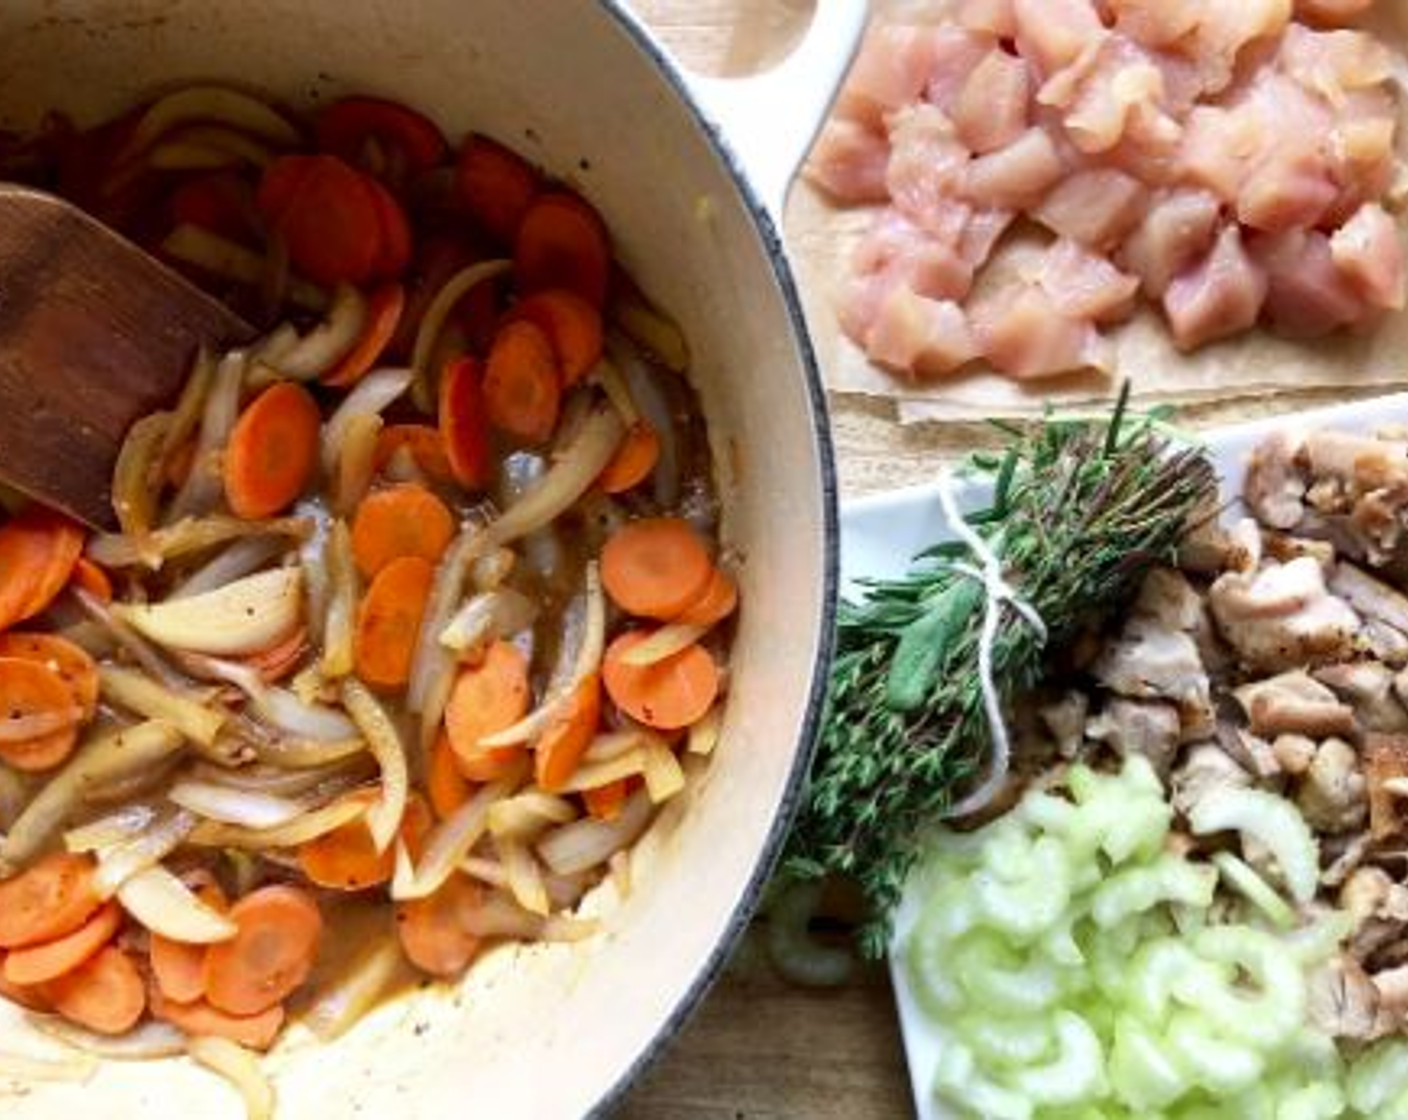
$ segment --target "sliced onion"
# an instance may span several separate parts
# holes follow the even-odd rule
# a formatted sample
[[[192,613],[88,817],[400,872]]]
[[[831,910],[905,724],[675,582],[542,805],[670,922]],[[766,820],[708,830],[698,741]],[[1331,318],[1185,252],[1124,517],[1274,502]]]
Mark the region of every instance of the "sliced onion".
[[[297,801],[267,793],[236,789],[212,783],[184,780],[174,785],[167,795],[173,803],[209,820],[256,829],[268,829],[285,824],[304,813],[304,806]]]
[[[0,743],[21,743],[73,727],[84,720],[84,712],[82,708],[75,706],[56,710],[25,715],[0,713]]]
[[[293,345],[281,345],[276,357],[258,350],[253,356],[256,371],[252,381],[257,386],[283,379],[306,381],[315,379],[334,367],[359,339],[367,318],[367,302],[358,289],[349,284],[339,284],[334,291],[333,299],[324,319]]]
[[[157,816],[157,810],[150,804],[136,804],[123,807],[110,814],[89,822],[64,834],[65,849],[73,853],[82,853],[111,847],[133,837],[147,828]]]
[[[223,479],[220,467],[220,455],[238,418],[241,394],[247,376],[247,357],[244,351],[235,350],[226,354],[218,365],[200,422],[200,432],[188,476],[173,500],[167,514],[167,523],[172,524],[188,516],[208,514],[223,497]]]
[[[405,747],[393,723],[380,703],[354,675],[344,680],[342,687],[343,704],[367,741],[369,750],[381,768],[381,799],[367,811],[367,826],[378,854],[387,851],[400,830],[409,794],[409,771]]]
[[[535,790],[500,800],[490,808],[488,822],[489,832],[497,838],[523,839],[535,836],[550,825],[564,823],[576,819],[578,813],[572,804],[563,798]]]
[[[323,645],[325,636],[325,618],[331,593],[330,576],[326,569],[328,539],[332,525],[332,520],[322,502],[302,502],[296,509],[309,517],[313,528],[299,548],[299,562],[305,572],[306,623],[310,641],[315,648]]]
[[[608,360],[601,360],[595,371],[595,376],[607,398],[617,411],[625,425],[630,428],[639,422],[640,416],[629,387],[619,369]]]
[[[427,897],[436,892],[450,877],[487,829],[489,809],[495,802],[511,793],[526,773],[526,763],[509,776],[484,785],[453,813],[435,826],[425,839],[423,854],[419,866],[413,867],[404,856],[404,844],[400,849],[390,892],[393,900],[404,901]]]
[[[357,571],[348,527],[345,521],[337,520],[329,531],[324,551],[324,565],[328,581],[327,609],[325,614],[322,656],[319,665],[323,676],[330,681],[340,678],[352,672],[354,665],[354,647],[357,605],[359,592]]]
[[[637,745],[632,749],[616,755],[608,760],[596,762],[583,762],[559,789],[564,793],[579,793],[609,785],[617,781],[642,774],[646,768],[646,751],[643,745]]]
[[[471,596],[439,634],[439,643],[461,657],[484,646],[493,640],[509,638],[531,627],[539,614],[539,606],[526,595],[511,588],[501,588]]]
[[[500,589],[512,572],[517,562],[517,554],[510,548],[499,548],[477,559],[473,566],[471,576],[474,586],[481,592],[488,592]]]
[[[504,867],[510,892],[518,904],[531,913],[545,917],[549,911],[547,894],[537,860],[521,840],[505,837],[496,838],[496,848]]]
[[[413,394],[417,405],[423,412],[433,413],[436,408],[428,371],[433,353],[446,319],[459,301],[478,285],[505,273],[511,268],[511,262],[507,260],[490,260],[471,264],[450,277],[437,293],[427,308],[418,328],[413,349],[412,367],[414,378]]]
[[[128,536],[140,539],[154,527],[160,490],[161,455],[166,436],[173,423],[174,413],[162,411],[149,414],[133,423],[125,435],[113,470],[112,493],[112,506],[122,532]]]
[[[586,764],[596,764],[614,760],[642,746],[647,733],[643,727],[633,724],[616,731],[599,734],[594,738],[583,755],[582,762]]]
[[[321,446],[321,456],[324,473],[331,478],[335,473],[349,424],[359,417],[379,415],[403,395],[411,383],[412,370],[395,368],[376,370],[364,377],[346,397],[324,425]]]
[[[651,307],[634,293],[622,290],[615,293],[609,309],[612,324],[617,327],[635,344],[652,355],[676,373],[683,373],[689,367],[689,351],[684,333],[674,321]]]
[[[68,591],[88,617],[150,676],[173,688],[178,688],[189,682],[173,669],[147,641],[127,624],[114,617],[108,607],[85,590],[74,587]]]
[[[615,853],[634,843],[645,830],[653,817],[656,808],[643,788],[635,792],[627,799],[618,816],[610,821],[584,819],[561,826],[546,833],[536,845],[536,851],[551,870],[564,876],[585,871],[604,863]]]
[[[193,1059],[229,1081],[240,1094],[245,1106],[247,1120],[271,1120],[275,1107],[275,1091],[253,1053],[229,1039],[216,1036],[191,1037],[187,1045],[188,1052]]]
[[[704,757],[712,754],[719,740],[722,720],[722,708],[716,703],[704,716],[689,728],[686,749],[689,754]]]
[[[328,1043],[339,1037],[372,1009],[403,968],[403,960],[398,941],[393,938],[382,938],[371,942],[339,975],[331,987],[317,995],[301,1020],[321,1042]]]
[[[293,798],[313,792],[322,786],[347,780],[366,781],[372,775],[372,759],[354,754],[349,761],[303,769],[285,769],[263,765],[228,771],[208,764],[199,764],[190,770],[189,777],[194,781],[211,783],[235,790]]]
[[[422,715],[422,744],[432,741],[447,701],[455,670],[455,660],[441,645],[438,638],[450,621],[462,597],[471,563],[491,547],[486,540],[486,530],[480,525],[472,522],[463,528],[440,561],[425,610],[407,688],[406,703],[408,710]]]
[[[496,891],[486,895],[479,905],[467,910],[460,918],[466,932],[477,938],[506,938],[527,941],[540,940],[546,924],[544,916],[531,912],[514,899]]]
[[[243,133],[261,138],[282,147],[294,147],[300,142],[299,133],[287,119],[261,100],[226,86],[196,85],[179,90],[152,103],[134,129],[124,152],[124,159],[144,150],[172,129],[189,124],[218,123]]]
[[[93,889],[100,899],[107,900],[136,875],[157,864],[178,847],[195,827],[195,819],[188,812],[176,811],[159,818],[141,834],[97,852],[97,867],[92,880]]]
[[[207,654],[245,656],[268,648],[296,630],[302,615],[302,567],[288,567],[261,572],[199,595],[177,600],[146,604],[117,604],[112,608],[115,616],[128,623],[152,641],[169,648]]]
[[[72,1023],[57,1015],[29,1014],[25,1019],[38,1030],[87,1055],[112,1061],[145,1061],[171,1057],[184,1053],[186,1046],[186,1035],[171,1024],[155,1020],[148,1020],[117,1036],[99,1034]]]
[[[367,813],[369,806],[365,797],[344,797],[321,808],[304,813],[286,825],[262,830],[222,824],[212,821],[199,824],[188,839],[192,845],[254,851],[267,851],[284,848],[295,848],[362,817]]]
[[[270,148],[232,130],[215,127],[186,129],[152,148],[146,159],[147,167],[157,171],[213,170],[237,166],[242,163],[258,168],[266,167],[276,156]]]
[[[192,944],[210,944],[228,940],[236,935],[238,928],[233,922],[205,903],[177,877],[158,863],[142,871],[127,880],[117,892],[117,897],[128,914],[150,931],[180,942]]]
[[[296,738],[339,744],[360,738],[355,724],[338,710],[324,705],[305,703],[289,690],[276,686],[266,685],[255,670],[244,664],[200,655],[185,655],[181,660],[201,675],[233,684],[248,696],[251,708],[266,723]]]
[[[145,769],[111,779],[83,790],[82,799],[85,808],[120,805],[142,798],[167,783],[174,771],[181,763],[179,756],[174,756]]]
[[[48,846],[89,791],[118,779],[150,772],[182,749],[185,739],[175,727],[162,721],[149,722],[104,734],[83,744],[66,764],[42,786],[14,823],[0,847],[0,861],[12,865],[24,865]]]
[[[366,751],[367,747],[366,741],[359,736],[341,740],[284,739],[259,744],[255,749],[260,761],[270,765],[292,770],[320,767],[356,756]]]
[[[124,568],[142,564],[156,571],[166,561],[208,549],[240,538],[274,536],[303,540],[312,535],[315,525],[311,518],[289,517],[263,521],[251,521],[218,515],[206,518],[188,518],[162,529],[156,530],[140,540],[123,535],[97,534],[90,539],[86,551],[93,561],[109,568]]]
[[[470,855],[460,862],[459,868],[463,873],[479,881],[498,888],[507,888],[507,874],[499,860]]]
[[[677,622],[664,625],[622,657],[623,663],[638,668],[654,665],[681,652],[698,641],[708,633],[712,626]]]
[[[632,863],[629,850],[622,850],[613,854],[608,861],[608,876],[620,899],[624,900],[629,897],[632,892]]]
[[[266,274],[266,260],[264,255],[197,225],[186,223],[177,226],[164,240],[161,246],[163,253],[173,258],[193,265],[215,276],[251,287],[259,286]],[[328,307],[329,297],[325,291],[303,279],[295,277],[289,280],[288,295],[291,301],[309,310],[320,311]]]
[[[58,1058],[41,1057],[0,1051],[0,1077],[22,1083],[47,1082],[87,1082],[98,1069],[99,1062],[89,1055],[81,1054],[66,1055]]]
[[[213,746],[227,718],[227,713],[217,705],[199,702],[179,692],[170,689],[140,673],[114,666],[103,665],[99,669],[100,691],[107,700],[146,718],[164,720],[176,727],[189,739],[206,747]]]
[[[227,547],[174,588],[166,597],[166,601],[188,598],[209,592],[258,571],[285,551],[288,543],[276,536],[258,536],[239,540]]]
[[[685,776],[676,756],[669,747],[658,741],[648,741],[643,750],[643,771],[646,789],[652,802],[659,804],[675,796],[685,788],[686,782]]]
[[[349,515],[356,510],[369,491],[376,471],[376,457],[379,438],[384,425],[379,415],[360,415],[349,421],[346,427],[335,472],[331,479],[331,505],[336,512]]]
[[[659,438],[660,450],[654,474],[654,496],[657,503],[664,508],[671,508],[678,504],[681,490],[683,462],[672,409],[658,378],[629,341],[614,334],[608,340],[608,353],[624,374],[636,406]]]

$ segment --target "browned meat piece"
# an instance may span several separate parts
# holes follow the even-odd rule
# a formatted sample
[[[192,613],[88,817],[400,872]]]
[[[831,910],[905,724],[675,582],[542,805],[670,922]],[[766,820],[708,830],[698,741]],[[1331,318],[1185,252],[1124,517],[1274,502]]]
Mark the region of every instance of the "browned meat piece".
[[[1253,515],[1267,527],[1284,530],[1294,529],[1302,520],[1307,484],[1300,459],[1305,445],[1301,437],[1287,431],[1278,431],[1261,442],[1253,451],[1244,477],[1243,498]]]
[[[1334,735],[1349,735],[1355,728],[1353,709],[1341,702],[1331,690],[1302,671],[1294,671],[1245,685],[1235,690],[1234,696],[1247,715],[1252,733],[1266,738],[1288,733],[1300,733],[1317,740]]]
[[[1349,949],[1360,962],[1401,936],[1408,927],[1408,888],[1394,881],[1384,869],[1374,866],[1357,867],[1339,890],[1338,901],[1340,908],[1348,914],[1354,923],[1349,940]]]
[[[1328,575],[1333,569],[1336,561],[1336,552],[1332,542],[1273,531],[1266,531],[1262,533],[1265,555],[1271,559],[1283,563],[1302,557],[1309,557],[1315,560]]]
[[[1195,741],[1212,733],[1213,723],[1209,680],[1196,642],[1189,632],[1169,624],[1187,621],[1188,604],[1176,580],[1167,576],[1145,592],[1118,637],[1109,642],[1091,670],[1100,683],[1121,696],[1134,699],[1171,701],[1177,708],[1182,725],[1182,741]]]
[[[1408,732],[1408,711],[1400,701],[1394,690],[1395,675],[1392,669],[1378,661],[1362,661],[1325,666],[1315,670],[1313,676],[1353,707],[1358,725],[1364,730],[1386,732]]]
[[[1328,588],[1346,602],[1369,623],[1377,623],[1389,628],[1408,639],[1408,598],[1387,583],[1369,574],[1356,565],[1340,562],[1329,577]]]
[[[1365,735],[1362,751],[1363,767],[1367,782],[1371,833],[1375,840],[1382,840],[1402,832],[1405,821],[1404,808],[1408,801],[1408,736],[1377,733]]]
[[[1040,708],[1038,713],[1056,743],[1060,755],[1065,758],[1074,758],[1079,752],[1084,740],[1086,723],[1089,707],[1089,698],[1082,692],[1072,689],[1056,701]]]
[[[1226,573],[1213,584],[1208,599],[1220,633],[1247,667],[1255,671],[1277,671],[1341,660],[1350,655],[1360,619],[1345,601],[1329,593],[1319,564],[1307,556],[1284,564],[1266,563],[1254,574]]]
[[[1368,1040],[1379,1037],[1379,1020],[1378,991],[1372,981],[1357,961],[1347,953],[1340,953],[1310,973],[1308,980],[1308,999],[1307,1012],[1311,1025],[1332,1037]]]
[[[1317,746],[1315,741],[1306,736],[1298,734],[1283,734],[1276,737],[1271,746],[1280,767],[1287,774],[1293,777],[1300,777],[1308,771],[1315,757]]]
[[[1317,831],[1333,834],[1348,832],[1362,826],[1367,815],[1367,803],[1364,777],[1358,766],[1358,759],[1354,748],[1342,739],[1331,737],[1321,744],[1297,792],[1296,801],[1306,821]]]
[[[1189,750],[1181,766],[1177,767],[1171,778],[1172,804],[1177,812],[1186,817],[1198,803],[1210,793],[1218,789],[1247,787],[1252,784],[1251,776],[1219,746],[1213,743],[1200,743]]]
[[[1147,758],[1161,776],[1168,777],[1180,741],[1181,725],[1178,711],[1172,704],[1154,701],[1141,701],[1115,697],[1110,700],[1101,713],[1087,722],[1085,732],[1087,738],[1106,743],[1122,757],[1141,755]]]

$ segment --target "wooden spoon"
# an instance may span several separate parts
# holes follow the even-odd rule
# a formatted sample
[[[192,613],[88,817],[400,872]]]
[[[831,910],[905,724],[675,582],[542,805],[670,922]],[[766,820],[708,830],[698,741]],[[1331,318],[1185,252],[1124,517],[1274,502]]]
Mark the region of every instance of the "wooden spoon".
[[[168,404],[176,396],[201,345],[216,348],[249,340],[255,332],[241,318],[101,223],[61,199],[30,189],[0,182],[0,481],[93,527],[113,528],[110,486],[115,461],[127,429],[136,419]]]

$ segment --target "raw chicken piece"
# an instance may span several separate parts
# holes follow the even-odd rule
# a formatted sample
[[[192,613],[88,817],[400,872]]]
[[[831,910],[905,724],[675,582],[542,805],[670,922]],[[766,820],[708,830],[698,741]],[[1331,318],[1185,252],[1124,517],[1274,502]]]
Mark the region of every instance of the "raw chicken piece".
[[[1064,168],[1056,147],[1048,133],[1040,128],[1031,128],[1009,146],[974,160],[968,165],[963,182],[963,195],[975,204],[1005,209],[1021,209],[1035,204],[1062,176]]]
[[[1015,142],[1028,127],[1032,83],[1029,69],[1024,61],[1000,49],[993,49],[970,73],[952,109],[952,113],[958,136],[974,153],[984,154],[999,150]]]
[[[1091,42],[1099,40],[1108,34],[1091,0],[1014,0],[1013,7],[1016,24],[1016,39],[1019,52],[1036,66],[1043,76],[1048,76],[1071,64]]]
[[[1259,111],[1248,105],[1229,107],[1200,105],[1191,112],[1185,122],[1180,153],[1183,180],[1208,189],[1224,202],[1235,203],[1244,180],[1269,143],[1268,128]]]
[[[972,31],[985,32],[999,38],[1012,39],[1018,33],[1013,0],[960,0],[956,17],[960,26]]]
[[[891,150],[886,137],[855,121],[837,118],[826,123],[805,169],[808,179],[823,189],[837,202],[848,205],[886,202],[890,199],[885,177]]]
[[[925,100],[952,116],[973,71],[997,48],[997,39],[990,34],[973,32],[951,25],[931,30],[933,37],[930,58],[930,67],[924,90]]]
[[[1020,284],[988,297],[971,307],[970,321],[983,354],[994,368],[1020,380],[1039,379],[1098,365],[1097,334],[1090,322],[1063,315],[1040,287]]]
[[[1317,148],[1291,143],[1279,146],[1251,169],[1240,187],[1237,198],[1237,217],[1242,224],[1256,230],[1276,232],[1314,228],[1329,211],[1340,194],[1325,158]]]
[[[1277,56],[1277,65],[1308,90],[1317,94],[1333,105],[1341,103],[1345,92],[1377,86],[1389,80],[1393,73],[1392,57],[1387,47],[1372,35],[1355,31],[1317,31],[1294,23],[1287,29]]]
[[[1244,248],[1240,230],[1235,226],[1228,226],[1221,234],[1213,250],[1201,264],[1175,278],[1164,293],[1163,304],[1177,347],[1189,351],[1209,342],[1245,331],[1255,324],[1267,297],[1268,285],[1266,275],[1248,256]]]
[[[1159,48],[1170,47],[1187,37],[1197,27],[1202,14],[1202,9],[1210,0],[1182,0],[1176,3],[1165,0],[1106,0],[1106,7],[1115,18],[1115,29],[1146,47]]]
[[[1377,202],[1364,205],[1330,240],[1329,248],[1334,262],[1372,307],[1390,310],[1402,310],[1405,305],[1405,259],[1399,233],[1393,218]]]
[[[1309,338],[1321,337],[1340,327],[1360,321],[1367,313],[1367,307],[1345,273],[1332,258],[1330,239],[1318,231],[1297,229],[1277,235],[1266,235],[1253,240],[1249,247],[1252,257],[1265,270],[1268,280],[1267,314],[1280,332],[1288,337]]]
[[[1344,600],[1329,593],[1320,565],[1308,556],[1284,564],[1268,563],[1254,574],[1228,573],[1216,580],[1209,591],[1209,604],[1220,634],[1244,664],[1257,671],[1278,671],[1348,658],[1361,620]]]
[[[874,361],[902,373],[913,373],[923,377],[947,374],[978,357],[978,350],[962,309],[954,302],[922,298],[905,285],[897,285],[882,302],[867,338],[867,353]]]
[[[1112,151],[1139,122],[1143,130],[1173,145],[1181,133],[1176,123],[1161,110],[1167,92],[1163,70],[1134,42],[1120,35],[1109,35],[1097,41],[1073,63],[1050,78],[1036,95],[1040,103],[1063,111],[1062,124],[1074,147],[1088,155]]]
[[[1202,257],[1212,245],[1218,226],[1220,205],[1216,197],[1208,191],[1191,188],[1182,188],[1159,194],[1138,228],[1124,245],[1123,266],[1140,277],[1146,290],[1154,297],[1161,297],[1172,280],[1189,265]]]
[[[860,47],[837,103],[837,115],[879,130],[886,115],[918,100],[923,93],[934,67],[934,55],[937,44],[934,28],[877,22],[871,24]]]
[[[1196,32],[1185,42],[1204,71],[1207,93],[1219,93],[1233,81],[1238,60],[1249,46],[1260,41],[1273,41],[1284,32],[1292,17],[1292,0],[1208,0],[1202,10]]]
[[[1322,26],[1339,26],[1354,20],[1373,8],[1374,0],[1296,0],[1295,11],[1297,18]]]
[[[892,149],[887,171],[887,186],[896,209],[914,222],[934,232],[939,232],[936,214],[941,218],[951,186],[968,161],[968,153],[954,133],[951,121],[942,110],[926,103],[904,109],[892,118],[889,137]]]
[[[1252,734],[1273,738],[1283,734],[1302,734],[1316,740],[1333,735],[1346,735],[1354,732],[1354,710],[1339,700],[1334,692],[1302,671],[1298,670],[1242,686],[1234,691],[1234,697],[1246,713]]]
[[[970,209],[958,245],[960,257],[976,271],[988,262],[1000,240],[1016,219],[1016,213],[1010,210],[996,209]]]
[[[853,269],[860,275],[885,274],[892,283],[903,283],[921,296],[937,299],[964,299],[972,288],[973,268],[964,260],[958,247],[920,228],[898,213],[887,211],[878,216],[867,234],[857,245],[852,260]]]
[[[1137,179],[1116,169],[1088,169],[1071,175],[1053,189],[1043,202],[1032,211],[1032,217],[1063,238],[1069,238],[1093,249],[1107,251],[1119,243],[1141,219],[1147,207],[1149,193]]]
[[[1138,278],[1121,272],[1104,257],[1093,254],[1073,241],[1062,239],[1054,243],[1044,255],[1038,281],[1061,313],[1075,319],[1087,319],[1099,323],[1118,322],[1132,314],[1139,285]]]

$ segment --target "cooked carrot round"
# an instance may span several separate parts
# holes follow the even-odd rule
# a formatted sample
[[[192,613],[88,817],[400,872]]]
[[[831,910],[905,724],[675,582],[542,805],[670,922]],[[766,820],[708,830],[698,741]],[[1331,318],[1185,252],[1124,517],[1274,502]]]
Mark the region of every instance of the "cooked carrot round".
[[[37,615],[47,608],[69,580],[83,548],[84,532],[62,515],[39,506],[30,506],[0,527],[0,630],[8,629],[18,622]]]
[[[111,580],[104,569],[84,556],[80,556],[75,563],[71,577],[73,585],[85,591],[100,602],[106,604],[112,602],[113,590]]]
[[[704,592],[714,568],[705,545],[689,523],[679,518],[649,518],[627,524],[609,539],[601,555],[601,575],[604,588],[621,609],[631,614],[664,620],[672,619]]]
[[[146,991],[141,975],[133,961],[123,951],[107,945],[76,969],[50,982],[45,988],[56,1010],[70,1021],[101,1034],[116,1035],[125,1033],[140,1019],[146,1007]]]
[[[61,636],[46,633],[13,631],[7,634],[0,634],[0,658],[16,658],[40,664],[57,675],[67,688],[74,702],[83,710],[85,718],[91,718],[96,710],[99,691],[99,682],[95,661],[85,650]]]
[[[538,196],[523,217],[514,244],[514,274],[521,291],[532,292],[555,288],[565,288],[575,292],[597,307],[604,305],[609,281],[611,254],[605,225],[593,207],[578,195],[565,191],[554,191]]]
[[[379,572],[369,587],[358,610],[354,642],[354,656],[357,674],[367,683],[378,688],[393,689],[404,686],[408,680],[424,613],[434,579],[434,568],[419,556],[405,556],[391,562]]]
[[[150,995],[152,1013],[155,1018],[169,1023],[193,1037],[211,1036],[225,1038],[252,1049],[262,1051],[271,1047],[284,1023],[286,1013],[281,1003],[249,1016],[237,1016],[219,1010],[202,998],[179,1002],[158,989],[153,989]]]
[[[607,651],[603,667],[603,680],[608,694],[620,710],[640,723],[662,730],[673,730],[689,726],[705,715],[718,695],[719,677],[717,665],[707,650],[695,643],[678,653],[648,666],[633,666],[624,662],[625,654],[650,636],[646,631],[629,631],[616,638]]]
[[[435,167],[445,158],[447,147],[445,139],[433,122],[416,110],[392,101],[368,96],[349,96],[334,103],[318,114],[317,139],[320,148],[349,162],[356,162],[370,141],[394,152],[403,172],[420,173]]]
[[[624,493],[636,487],[649,478],[659,460],[661,446],[659,437],[653,427],[643,420],[633,426],[611,460],[603,470],[597,482],[603,492],[613,495]]]
[[[170,1000],[188,1003],[202,999],[205,993],[205,961],[208,945],[176,941],[154,933],[150,935],[149,959],[153,978],[161,994]],[[228,911],[228,900],[216,881],[211,877],[196,889],[196,894],[208,906],[220,913]]]
[[[259,888],[236,902],[227,914],[239,929],[234,938],[210,946],[205,961],[206,997],[214,1008],[232,1015],[251,1016],[275,1006],[304,982],[315,960],[322,931],[322,919],[316,904],[307,892],[291,886],[277,885]]]
[[[528,442],[541,443],[550,438],[556,427],[560,409],[562,386],[555,353],[548,338],[538,326],[526,319],[506,323],[495,336],[486,365],[482,386],[489,421],[495,428]]]
[[[447,818],[470,797],[470,784],[458,767],[455,754],[446,734],[442,732],[433,746],[429,762],[426,783],[426,791],[436,816],[442,819]]]
[[[557,716],[541,735],[534,746],[536,782],[544,791],[555,792],[563,786],[575,771],[596,733],[600,721],[601,699],[601,685],[598,673],[591,673],[581,683],[564,704]]]
[[[242,663],[256,671],[264,683],[275,683],[285,678],[295,670],[309,651],[308,633],[306,625],[300,625],[286,636],[265,649],[240,659]]]
[[[589,815],[597,820],[610,821],[618,817],[630,792],[630,779],[623,778],[582,792],[583,803]]]
[[[432,975],[447,978],[459,975],[480,950],[480,939],[466,931],[464,915],[482,905],[483,889],[462,874],[455,873],[439,891],[427,898],[400,904],[396,914],[398,935],[404,952],[413,965]]]
[[[63,937],[81,927],[102,903],[92,888],[93,863],[88,857],[64,853],[54,853],[12,878],[0,883],[0,948],[20,948]]]
[[[13,984],[24,986],[39,984],[55,979],[82,965],[113,939],[121,927],[123,913],[117,902],[108,902],[75,931],[57,939],[32,946],[13,950],[6,957],[4,963],[5,978]]]
[[[321,418],[317,403],[306,389],[294,382],[280,382],[263,391],[241,414],[232,432],[224,457],[224,480],[226,496],[232,510],[241,517],[253,520],[277,515],[296,500],[308,485],[317,463]]]
[[[43,985],[29,986],[13,984],[6,979],[2,963],[8,954],[0,953],[0,999],[4,999],[27,1009],[44,1013],[53,1012],[53,1005]]]
[[[79,721],[83,715],[81,704],[60,675],[42,662],[14,657],[0,657],[0,728],[7,723],[17,728],[25,721],[51,716],[62,719],[69,712],[74,716],[60,728],[18,741],[7,738],[0,746],[0,757],[16,768],[31,771],[49,768],[64,760],[72,751],[77,741]]]
[[[395,848],[378,853],[364,817],[352,821],[302,845],[298,852],[299,865],[308,879],[319,886],[334,890],[351,891],[363,890],[384,883],[390,879],[394,870]],[[413,795],[408,802],[400,833],[413,857],[417,855],[424,837],[430,826],[429,810],[419,795]],[[369,801],[377,800],[377,793],[361,795]]]
[[[488,413],[484,398],[480,364],[475,358],[466,356],[448,363],[441,376],[438,407],[438,418],[442,449],[453,477],[463,487],[472,491],[489,486],[493,473],[492,452]]]
[[[351,539],[354,557],[361,572],[366,578],[373,578],[393,560],[415,556],[433,565],[439,560],[455,533],[454,519],[443,502],[423,486],[408,482],[376,491],[362,501],[352,522]]]
[[[320,379],[324,385],[337,388],[348,388],[354,385],[371,369],[388,345],[395,333],[405,306],[405,291],[401,284],[393,281],[382,285],[372,292],[367,302],[367,323],[358,339],[347,353]]]
[[[451,481],[454,477],[446,451],[445,441],[437,428],[423,424],[392,424],[383,428],[379,434],[373,460],[374,471],[382,473],[397,452],[404,448],[410,456],[416,467],[432,481]]]
[[[489,648],[482,662],[461,671],[452,690],[445,716],[448,737],[465,776],[475,780],[487,780],[469,772],[465,767],[492,761],[485,755],[495,755],[499,752],[487,752],[479,746],[479,739],[509,728],[526,714],[531,696],[527,660],[517,647],[505,641],[495,641]],[[499,748],[498,751],[510,752],[518,748]]]
[[[597,307],[576,293],[565,289],[554,289],[534,293],[521,300],[512,310],[509,317],[526,319],[539,327],[548,338],[557,359],[562,386],[568,388],[582,380],[598,364],[603,352],[604,339],[601,313]]]
[[[736,581],[721,569],[716,567],[703,593],[679,614],[677,621],[695,625],[711,626],[732,614],[737,607],[738,591]]]
[[[463,203],[484,230],[503,243],[512,242],[539,188],[539,177],[530,165],[514,152],[486,137],[470,134],[461,150],[456,171],[456,188]]]

